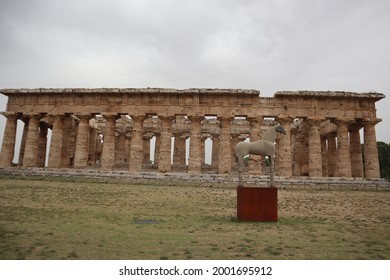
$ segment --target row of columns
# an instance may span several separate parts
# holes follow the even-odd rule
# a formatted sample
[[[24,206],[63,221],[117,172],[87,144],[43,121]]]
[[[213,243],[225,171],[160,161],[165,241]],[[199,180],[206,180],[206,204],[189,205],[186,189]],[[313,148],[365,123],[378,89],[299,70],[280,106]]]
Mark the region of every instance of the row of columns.
[[[309,126],[308,155],[309,177],[365,177],[370,179],[379,178],[379,166],[376,142],[375,127],[377,120],[365,120],[359,124],[350,119],[335,119],[334,123],[338,126],[336,133],[330,133],[325,137],[320,135],[320,124],[326,119],[315,116],[306,119]],[[46,146],[46,140],[48,126],[40,125],[41,114],[33,114],[24,119],[26,125],[22,140],[22,147],[19,159],[24,167],[44,166]],[[218,117],[220,124],[220,136],[214,140],[218,142],[218,153],[213,150],[213,162],[218,158],[218,174],[229,174],[232,169],[232,145],[231,129],[232,117]],[[286,134],[278,140],[278,175],[288,177],[293,176],[293,163],[291,143],[291,123],[294,119],[287,115],[280,115],[275,119],[285,128]],[[91,137],[89,122],[93,115],[77,115],[79,121],[75,146],[73,167],[78,168],[83,168],[87,166],[90,155]],[[144,149],[149,147],[145,144],[144,137],[143,122],[147,116],[132,116],[133,124],[133,132],[129,154],[131,161],[128,169],[132,172],[141,172],[144,161]],[[188,172],[193,173],[200,173],[204,151],[204,146],[201,133],[201,123],[203,117],[195,116],[190,118],[192,125],[190,135],[190,144]],[[158,145],[158,170],[163,173],[172,171],[171,150],[172,124],[174,116],[162,116],[162,127]],[[103,148],[101,158],[101,170],[113,170],[115,166],[115,125],[119,114],[103,114],[106,121]],[[48,163],[48,168],[60,168],[62,162],[64,138],[66,134],[64,126],[64,115],[55,115],[52,127],[52,135]],[[7,119],[0,159],[0,166],[5,167],[10,166],[14,157],[17,120],[23,116],[9,112],[3,114]],[[261,139],[261,123],[264,117],[248,118],[251,127],[250,134],[250,141]],[[253,175],[260,175],[263,163],[260,156],[250,156],[248,167],[248,172]],[[175,137],[174,163],[183,161],[183,150],[185,150],[185,138]],[[364,171],[359,130],[364,127]]]

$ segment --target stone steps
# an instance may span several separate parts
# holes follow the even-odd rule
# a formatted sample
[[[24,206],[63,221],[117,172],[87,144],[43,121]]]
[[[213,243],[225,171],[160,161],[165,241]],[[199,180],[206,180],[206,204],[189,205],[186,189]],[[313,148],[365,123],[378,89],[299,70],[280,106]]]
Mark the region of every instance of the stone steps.
[[[47,180],[90,182],[123,183],[141,185],[156,185],[177,186],[184,185],[188,186],[211,187],[228,187],[235,188],[238,184],[238,178],[236,174],[225,175],[213,174],[170,173],[144,172],[111,171],[104,172],[99,170],[91,169],[52,169],[54,170],[39,168],[8,168],[6,169],[0,169],[0,178],[5,178]],[[276,176],[275,181],[276,186],[280,189],[305,189],[328,190],[377,190],[390,191],[390,183],[382,179],[374,180],[367,180],[360,178],[318,178],[300,177],[288,178]],[[247,176],[243,177],[247,186],[251,186],[268,187],[269,176]]]

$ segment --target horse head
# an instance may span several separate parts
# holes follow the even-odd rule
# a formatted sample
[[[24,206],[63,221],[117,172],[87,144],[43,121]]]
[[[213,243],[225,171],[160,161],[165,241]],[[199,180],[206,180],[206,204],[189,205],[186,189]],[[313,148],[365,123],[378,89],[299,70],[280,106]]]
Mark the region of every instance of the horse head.
[[[278,127],[277,125],[276,132],[277,132],[281,133],[285,135],[286,133],[285,128],[284,130],[283,126],[279,125]]]

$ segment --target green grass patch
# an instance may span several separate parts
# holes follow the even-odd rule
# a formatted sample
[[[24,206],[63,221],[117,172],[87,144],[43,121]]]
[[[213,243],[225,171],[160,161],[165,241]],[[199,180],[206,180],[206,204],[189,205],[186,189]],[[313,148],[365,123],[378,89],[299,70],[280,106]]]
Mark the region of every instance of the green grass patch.
[[[240,223],[236,217],[236,190],[232,188],[209,188],[185,186],[153,186],[61,180],[37,180],[1,178],[0,186],[0,259],[276,259],[390,259],[390,205],[390,192],[368,191],[335,191],[279,190],[279,221],[275,223]]]

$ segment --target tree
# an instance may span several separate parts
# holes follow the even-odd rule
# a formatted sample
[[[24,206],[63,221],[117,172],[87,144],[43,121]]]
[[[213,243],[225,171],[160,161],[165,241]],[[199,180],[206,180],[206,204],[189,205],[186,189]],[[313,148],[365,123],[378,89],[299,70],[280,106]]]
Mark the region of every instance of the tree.
[[[380,169],[380,176],[388,181],[390,181],[390,142],[389,144],[379,141],[378,143],[377,141],[378,154]]]

